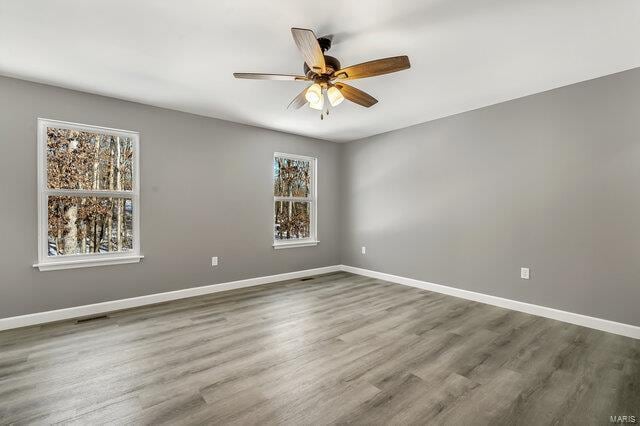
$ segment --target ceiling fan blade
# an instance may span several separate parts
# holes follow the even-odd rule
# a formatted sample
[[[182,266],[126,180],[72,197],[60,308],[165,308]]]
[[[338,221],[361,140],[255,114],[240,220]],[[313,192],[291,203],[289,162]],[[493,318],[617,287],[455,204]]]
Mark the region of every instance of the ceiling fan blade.
[[[234,77],[240,79],[247,79],[268,80],[291,81],[306,81],[309,79],[304,76],[294,75],[272,74],[250,73],[233,73]]]
[[[347,67],[334,72],[332,77],[346,80],[376,76],[396,72],[410,68],[409,58],[406,56],[398,56],[388,58],[380,59],[367,62]]]
[[[306,92],[309,86],[308,86],[293,99],[287,107],[287,108],[291,108],[298,109],[300,108],[307,103],[307,101],[305,97]]]
[[[291,30],[294,40],[304,59],[304,60],[311,70],[318,74],[324,73],[326,72],[326,68],[323,51],[322,50],[313,31],[308,29],[292,28]]]
[[[348,100],[368,108],[376,104],[378,101],[374,98],[365,92],[358,89],[352,86],[342,83],[335,83],[335,87],[337,87],[345,98]]]

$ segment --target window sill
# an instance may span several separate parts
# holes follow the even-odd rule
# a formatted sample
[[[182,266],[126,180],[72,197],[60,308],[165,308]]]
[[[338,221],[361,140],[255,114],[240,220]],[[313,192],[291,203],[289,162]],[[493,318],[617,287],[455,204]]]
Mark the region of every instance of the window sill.
[[[62,261],[39,263],[34,264],[33,267],[39,268],[40,271],[47,271],[79,268],[100,266],[124,264],[135,263],[139,263],[144,256],[140,255],[134,255],[130,256],[113,257],[98,259],[82,259]]]
[[[290,248],[303,247],[316,246],[319,242],[320,241],[312,240],[308,240],[306,241],[292,242],[274,243],[273,246],[274,249],[283,249]]]

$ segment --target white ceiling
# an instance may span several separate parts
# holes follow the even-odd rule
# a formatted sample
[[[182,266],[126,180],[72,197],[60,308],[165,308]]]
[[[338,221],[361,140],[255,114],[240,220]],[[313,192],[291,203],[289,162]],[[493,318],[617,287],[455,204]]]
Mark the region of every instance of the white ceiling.
[[[77,0],[0,0],[0,74],[329,140],[348,141],[640,66],[640,0],[373,0],[365,1],[326,0],[315,2],[296,0],[271,1],[209,0],[121,0],[99,1]],[[413,68],[395,74],[354,81],[353,85],[372,94],[381,101],[369,110],[344,101],[324,122],[317,112],[306,107],[297,111],[286,110],[287,103],[304,87],[302,82],[235,80],[231,72],[302,73],[302,61],[289,32],[292,26],[314,29],[317,35],[334,34],[334,47],[327,53],[338,58],[344,66],[384,57],[408,54]]]

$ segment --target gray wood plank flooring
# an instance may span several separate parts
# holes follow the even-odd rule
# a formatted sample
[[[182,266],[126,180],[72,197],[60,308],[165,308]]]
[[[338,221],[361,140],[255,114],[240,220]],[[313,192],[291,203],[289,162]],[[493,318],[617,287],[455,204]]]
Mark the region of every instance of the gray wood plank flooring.
[[[112,313],[109,318],[77,324],[73,321],[0,332],[0,424],[269,424],[319,425],[324,424],[526,424],[609,424],[609,415],[640,415],[640,341],[504,309],[346,273],[335,273],[312,278],[242,289]]]

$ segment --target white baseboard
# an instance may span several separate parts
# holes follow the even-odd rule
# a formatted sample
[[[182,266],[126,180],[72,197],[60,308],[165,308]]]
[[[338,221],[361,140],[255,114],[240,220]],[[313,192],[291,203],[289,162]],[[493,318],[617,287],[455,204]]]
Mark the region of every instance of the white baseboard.
[[[0,319],[0,330],[5,330],[76,318],[94,315],[147,305],[230,290],[288,280],[302,278],[315,275],[341,271],[339,264],[331,266],[253,278],[223,283],[190,288],[130,298],[56,310],[36,313]]]
[[[470,291],[447,286],[389,274],[350,266],[343,265],[339,268],[343,271],[404,285],[453,296],[539,316],[616,334],[633,338],[640,339],[640,327],[556,309]]]
[[[301,278],[321,274],[343,271],[422,289],[523,312],[629,337],[640,340],[640,327],[542,306],[484,294],[442,285],[346,265],[335,265],[324,267],[292,272],[185,289],[105,302],[0,319],[0,331],[58,321],[100,314],[147,305],[230,290]]]

